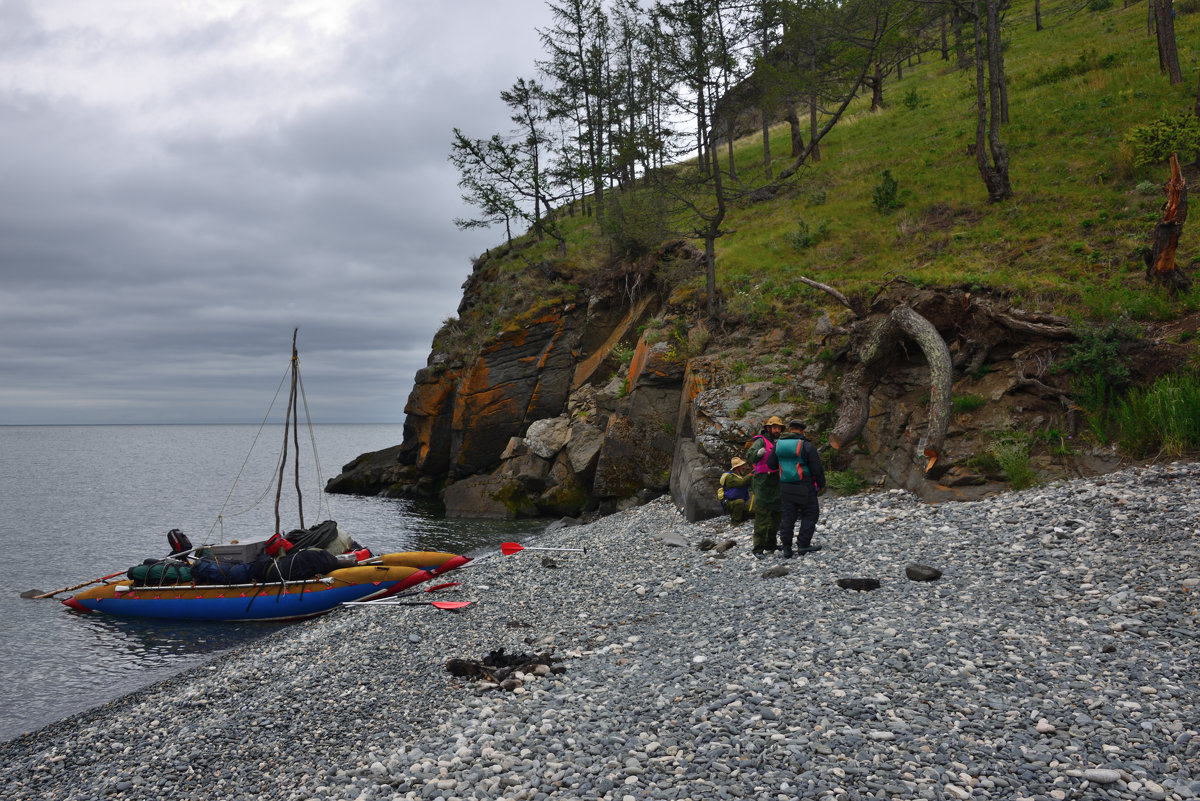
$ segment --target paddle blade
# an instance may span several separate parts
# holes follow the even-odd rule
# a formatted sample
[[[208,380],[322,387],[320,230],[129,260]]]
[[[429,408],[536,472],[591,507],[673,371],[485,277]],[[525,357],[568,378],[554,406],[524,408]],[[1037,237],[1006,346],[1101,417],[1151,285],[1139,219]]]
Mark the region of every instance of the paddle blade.
[[[424,590],[424,592],[433,592],[457,586],[461,586],[461,582],[449,582],[432,586]]]
[[[501,550],[504,555],[511,555],[524,550],[565,551],[569,551],[586,553],[586,548],[550,547],[544,547],[532,546],[526,547],[514,542],[507,542],[501,544]]]
[[[435,601],[429,604],[435,608],[448,610],[465,608],[471,604],[471,601]]]

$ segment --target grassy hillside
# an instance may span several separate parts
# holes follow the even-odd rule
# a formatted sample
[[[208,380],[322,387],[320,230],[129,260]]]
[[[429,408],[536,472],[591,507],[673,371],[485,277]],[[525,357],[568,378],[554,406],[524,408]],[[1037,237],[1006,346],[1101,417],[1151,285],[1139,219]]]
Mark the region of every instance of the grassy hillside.
[[[1200,2],[1177,1],[1176,33],[1185,81],[1173,88],[1159,71],[1154,37],[1147,33],[1145,4],[1092,11],[1076,2],[1042,2],[1043,31],[1035,31],[1032,0],[1016,0],[1006,19],[1006,59],[1011,121],[1000,130],[1011,156],[1012,200],[991,204],[968,147],[975,141],[974,72],[957,70],[937,53],[927,53],[885,85],[885,109],[872,113],[863,97],[821,143],[821,161],[805,165],[771,201],[733,203],[717,251],[718,286],[727,319],[742,327],[806,327],[818,307],[830,308],[829,298],[795,280],[802,274],[846,291],[870,291],[893,274],[923,285],[985,289],[1009,296],[1018,306],[1095,323],[1126,317],[1135,320],[1172,319],[1200,308],[1200,290],[1174,298],[1145,284],[1142,257],[1164,198],[1162,186],[1170,174],[1165,161],[1135,168],[1123,140],[1133,127],[1193,109],[1200,53]],[[449,319],[435,341],[435,349],[453,354],[472,351],[487,335],[520,322],[532,309],[579,296],[612,259],[590,216],[563,217],[569,252],[563,258],[549,238],[539,243],[526,235],[511,252],[501,246],[488,256],[475,287],[478,302],[460,318]],[[737,176],[748,187],[764,183],[759,135],[736,142]],[[692,270],[657,276],[676,285],[675,299],[703,299],[703,277]],[[899,208],[881,212],[872,199],[886,169],[896,181]],[[1183,232],[1178,258],[1181,267],[1200,255],[1200,223],[1194,220]],[[772,131],[776,173],[788,164],[788,129],[782,123]],[[1179,154],[1193,185],[1196,181],[1195,153]],[[547,265],[553,265],[554,283],[547,282]],[[688,311],[685,301],[672,311]]]
[[[1145,5],[1094,12],[1070,10],[1080,4],[1043,4],[1044,31],[1034,31],[1031,2],[1018,2],[1008,15],[1006,60],[1011,122],[1000,133],[1010,152],[1013,200],[990,205],[968,146],[974,142],[973,79],[931,53],[886,89],[888,106],[882,113],[861,112],[836,127],[822,145],[822,160],[802,172],[796,192],[779,202],[737,209],[727,225],[739,233],[721,241],[720,268],[724,286],[758,286],[769,294],[786,297],[797,292],[793,278],[801,273],[844,288],[874,283],[891,270],[920,283],[989,287],[1010,292],[1029,307],[1102,318],[1123,314],[1139,317],[1172,315],[1196,306],[1196,295],[1174,302],[1145,288],[1141,255],[1163,200],[1162,185],[1169,175],[1164,162],[1134,170],[1121,145],[1131,127],[1190,109],[1195,101],[1197,67],[1200,63],[1200,14],[1179,15],[1177,33],[1187,80],[1174,88],[1159,74],[1154,39],[1146,33]],[[903,208],[884,214],[871,201],[885,169],[896,179]],[[816,244],[802,249],[791,244],[802,219],[809,232],[826,231]],[[1180,255],[1200,254],[1200,236],[1186,230]],[[749,172],[758,147],[748,142],[741,159]],[[785,152],[782,129],[774,152]]]
[[[957,70],[937,53],[928,53],[885,86],[886,109],[871,114],[864,97],[821,143],[821,159],[794,175],[787,191],[768,202],[735,204],[725,223],[729,233],[718,242],[718,282],[729,313],[747,323],[769,324],[804,300],[826,304],[794,278],[804,274],[847,290],[872,288],[887,274],[898,273],[919,284],[976,286],[1010,293],[1022,306],[1098,320],[1124,315],[1139,319],[1171,317],[1198,307],[1197,292],[1175,300],[1145,287],[1141,255],[1163,200],[1162,185],[1168,176],[1165,161],[1135,169],[1121,142],[1132,127],[1193,108],[1200,55],[1200,14],[1195,3],[1177,2],[1177,39],[1186,81],[1175,88],[1159,73],[1154,38],[1147,33],[1145,4],[1091,11],[1074,2],[1043,2],[1043,31],[1035,31],[1032,0],[1016,0],[1006,19],[1006,55],[1011,121],[1000,133],[1011,154],[1012,201],[991,205],[968,148],[975,138],[973,73]],[[497,279],[496,294],[454,327],[459,333],[485,333],[526,304],[547,300],[543,284],[528,266],[544,260],[557,261],[572,279],[555,291],[569,295],[607,256],[588,217],[566,221],[570,251],[563,261],[546,241],[493,261]],[[749,186],[762,184],[761,139],[747,136],[737,147],[738,177]],[[871,201],[886,168],[897,182],[900,208],[884,214]],[[1181,267],[1200,253],[1194,222],[1181,241]],[[772,152],[787,154],[789,132],[783,124],[774,129]],[[679,276],[701,292],[700,276]],[[788,163],[777,155],[776,171]]]

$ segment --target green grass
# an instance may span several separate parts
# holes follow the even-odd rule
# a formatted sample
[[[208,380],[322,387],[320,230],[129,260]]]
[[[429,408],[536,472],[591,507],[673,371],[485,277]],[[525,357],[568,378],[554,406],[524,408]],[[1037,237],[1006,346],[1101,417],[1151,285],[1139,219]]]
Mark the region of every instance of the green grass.
[[[1024,489],[1034,485],[1038,479],[1030,463],[1030,443],[1028,437],[1019,432],[1012,432],[995,439],[989,447],[988,452],[993,458],[1006,479],[1014,490]]]
[[[986,399],[980,396],[968,394],[966,395],[956,395],[952,397],[951,404],[953,413],[962,413],[972,411],[981,407],[987,403]]]
[[[1112,416],[1122,450],[1134,456],[1152,456],[1160,454],[1175,457],[1200,448],[1200,382],[1194,374],[1162,377],[1148,388],[1132,390],[1114,405]]]
[[[852,495],[862,491],[868,483],[862,477],[853,471],[829,471],[826,475],[826,486],[837,495]]]
[[[1168,168],[1161,162],[1135,167],[1122,142],[1132,127],[1190,109],[1195,101],[1195,69],[1200,60],[1200,14],[1177,11],[1176,36],[1186,81],[1173,88],[1159,72],[1154,39],[1146,31],[1144,5],[1083,12],[1074,0],[1042,3],[1043,32],[1034,31],[1033,0],[1016,0],[1006,15],[1005,52],[1011,122],[1000,130],[1011,157],[1012,200],[992,205],[968,148],[974,141],[973,73],[960,71],[931,51],[904,69],[904,79],[885,84],[885,109],[871,114],[863,97],[821,143],[821,160],[807,164],[771,201],[733,200],[717,247],[717,287],[729,317],[752,326],[772,326],[810,317],[819,308],[843,315],[824,294],[795,280],[802,274],[848,292],[872,292],[888,275],[898,274],[919,285],[996,290],[1027,308],[1101,322],[1121,315],[1136,320],[1164,320],[1200,308],[1200,288],[1179,298],[1147,288],[1141,257],[1159,213]],[[545,294],[536,264],[560,263],[580,292],[612,268],[613,251],[596,236],[595,217],[559,215],[569,248],[564,259],[551,238],[535,244],[527,235],[512,252],[494,257],[495,278],[481,284],[480,314],[508,315]],[[703,276],[691,265],[655,262],[652,272],[686,302],[672,311],[700,314],[704,298]],[[736,143],[737,173],[746,186],[762,185],[761,138],[752,135]],[[789,130],[783,123],[771,129],[775,172],[788,166]],[[880,213],[875,199],[886,169],[896,183],[894,200],[902,206]],[[1183,264],[1200,250],[1194,225],[1185,229],[1178,253]],[[464,318],[457,328],[472,331],[487,329]]]

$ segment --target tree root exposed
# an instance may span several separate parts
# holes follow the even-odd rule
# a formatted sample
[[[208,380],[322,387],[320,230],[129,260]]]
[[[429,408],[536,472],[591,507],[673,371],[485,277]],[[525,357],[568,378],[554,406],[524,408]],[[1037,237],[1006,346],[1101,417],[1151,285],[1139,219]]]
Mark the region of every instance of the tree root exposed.
[[[838,450],[859,437],[868,422],[872,392],[891,367],[896,348],[907,338],[920,346],[930,369],[929,423],[921,450],[928,459],[924,472],[931,472],[944,448],[952,409],[951,398],[954,365],[948,343],[939,329],[953,333],[960,344],[959,363],[971,372],[979,370],[996,344],[1014,340],[1067,340],[1075,338],[1065,318],[1033,314],[1014,309],[1001,309],[966,292],[958,297],[908,291],[890,296],[881,293],[871,300],[869,308],[861,300],[853,299],[825,284],[800,276],[802,283],[825,292],[854,313],[855,318],[847,327],[851,342],[850,351],[856,362],[843,377],[838,417],[829,436],[830,445]],[[1038,380],[1021,375],[1022,384],[1063,398],[1062,394]]]

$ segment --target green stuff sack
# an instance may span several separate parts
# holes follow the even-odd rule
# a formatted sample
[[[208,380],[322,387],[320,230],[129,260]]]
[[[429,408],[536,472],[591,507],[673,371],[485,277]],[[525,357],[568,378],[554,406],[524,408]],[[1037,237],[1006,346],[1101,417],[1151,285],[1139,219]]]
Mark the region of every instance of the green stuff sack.
[[[148,585],[153,586],[192,583],[192,574],[190,568],[185,564],[172,563],[155,560],[147,560],[147,562],[130,568],[126,575],[138,586]]]

